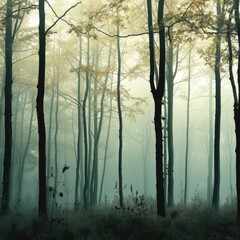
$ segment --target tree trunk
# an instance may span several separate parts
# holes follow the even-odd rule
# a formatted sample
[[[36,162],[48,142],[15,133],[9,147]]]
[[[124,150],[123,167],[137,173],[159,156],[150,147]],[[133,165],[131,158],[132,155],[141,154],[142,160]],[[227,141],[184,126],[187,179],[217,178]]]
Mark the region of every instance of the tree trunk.
[[[30,118],[28,134],[27,139],[26,145],[24,149],[24,151],[22,157],[21,163],[19,171],[18,186],[17,199],[19,205],[22,199],[22,188],[23,184],[24,170],[26,159],[29,148],[31,138],[32,128],[33,116],[34,108],[34,104],[32,99],[32,108]]]
[[[189,53],[188,71],[188,82],[187,99],[187,113],[186,136],[186,141],[185,158],[185,180],[184,197],[184,205],[188,204],[187,203],[188,185],[188,170],[189,152],[189,134],[190,116],[190,101],[191,77],[191,49]],[[190,46],[191,48],[191,45]]]
[[[167,108],[167,102],[166,91],[164,91],[164,127],[163,131],[164,141],[163,140],[164,147],[163,145],[164,150],[162,151],[164,151],[163,155],[164,159],[164,177],[164,198],[165,206],[167,203],[167,189],[168,183],[167,179],[168,171],[168,166],[167,162],[168,158],[167,152],[168,154],[167,147],[168,149],[167,142],[167,123],[168,119]]]
[[[120,89],[121,83],[121,56],[120,43],[120,39],[121,38],[117,37],[117,48],[118,64],[117,83],[117,106],[118,110],[119,130],[119,143],[118,162],[118,166],[119,188],[119,203],[121,208],[123,208],[124,205],[123,200],[123,189],[122,170],[122,160],[123,140],[123,136],[122,138],[123,128],[122,112],[121,105],[121,93]],[[117,34],[119,37],[119,24],[117,27]]]
[[[21,163],[21,159],[23,152],[22,153],[23,145],[23,124],[24,126],[23,120],[25,112],[26,102],[27,96],[28,94],[25,95],[23,102],[21,100],[21,107],[19,106],[20,102],[20,89],[19,87],[18,91],[15,96],[15,100],[14,100],[16,104],[14,108],[15,108],[13,124],[13,138],[14,140],[12,144],[12,160],[10,178],[11,179],[10,184],[9,198],[12,200],[14,199],[14,191],[17,190],[18,186],[18,182],[14,183],[14,175],[19,169],[19,167]],[[20,126],[17,125],[19,112],[20,107],[22,112],[21,115]],[[14,168],[18,165],[18,169]],[[10,206],[11,206],[11,201],[9,202]],[[19,139],[17,139],[17,136],[19,136]]]
[[[98,182],[98,154],[99,142],[101,134],[103,122],[104,112],[104,102],[107,84],[108,81],[109,73],[107,73],[105,79],[102,89],[102,93],[100,103],[100,111],[99,122],[97,121],[98,117],[97,100],[97,94],[98,84],[97,80],[95,80],[94,85],[94,156],[93,160],[92,179],[91,183],[92,201],[92,205],[96,205],[97,204]],[[111,53],[111,48],[109,49],[108,62],[108,68],[110,67]],[[99,57],[97,55],[97,67],[98,65],[98,59]]]
[[[173,72],[173,47],[171,42],[170,41],[168,48],[168,74],[167,78],[168,88],[167,92],[168,94],[168,102],[167,100],[168,106],[168,122],[167,126],[168,132],[168,139],[167,137],[168,143],[168,207],[172,207],[174,203],[174,173],[173,175],[174,169],[174,153],[173,132],[173,86],[174,88],[173,79],[174,81]]]
[[[220,136],[221,114],[221,77],[220,72],[221,50],[221,35],[217,34],[216,38],[215,63],[215,89],[216,93],[215,116],[215,124],[214,145],[214,183],[213,194],[212,203],[213,207],[217,209],[219,208],[220,192]],[[221,12],[221,8],[220,1],[218,0],[217,3],[217,14],[219,17],[222,13]],[[218,32],[220,32],[221,28],[220,21],[218,23]]]
[[[90,187],[91,197],[90,202],[92,206],[95,206],[97,203],[97,199],[96,197],[98,185],[98,147],[100,132],[99,134],[98,121],[98,98],[97,94],[98,84],[98,79],[94,79],[94,88],[93,95],[94,93],[93,99],[94,97],[93,104],[93,112],[94,110],[93,117],[94,138],[93,155],[92,168],[91,183]],[[96,58],[96,65],[95,67],[97,71],[98,66],[99,54],[97,49]]]
[[[238,46],[237,57],[237,91],[235,85],[235,84],[233,80],[233,74],[229,74],[232,79],[230,78],[232,85],[234,100],[234,119],[235,123],[236,143],[236,151],[235,149],[236,155],[236,182],[237,202],[237,217],[239,221],[240,219],[240,124],[239,126],[240,118],[240,96],[239,98],[240,90],[240,28],[239,7],[239,0],[235,0],[234,3],[235,24],[236,25],[237,33]],[[231,56],[230,63],[230,68],[232,65],[232,58]],[[231,44],[228,49],[231,50]],[[230,32],[229,35],[228,39],[230,40]]]
[[[77,158],[76,171],[75,190],[74,211],[79,209],[78,190],[79,192],[79,179],[80,163],[81,163],[83,159],[81,157],[81,150],[82,152],[81,144],[80,139],[81,141],[82,127],[82,111],[80,103],[81,101],[81,87],[80,80],[81,82],[81,77],[80,68],[77,72],[78,87],[77,91],[78,91],[77,95],[78,103],[78,131],[77,150]],[[81,37],[80,40],[80,44],[79,63],[79,69],[82,62],[82,52]]]
[[[103,188],[103,184],[106,170],[107,157],[109,141],[110,132],[112,119],[112,93],[110,96],[110,103],[109,107],[110,111],[108,124],[107,133],[105,148],[104,155],[104,161],[102,173],[101,183],[100,187],[99,200],[99,205],[101,202]],[[112,92],[112,87],[113,77],[111,80],[111,87],[110,91]]]
[[[82,106],[78,105],[78,132],[77,149],[77,159],[76,174],[75,187],[75,191],[74,196],[75,194],[74,201],[74,210],[78,210],[79,208],[78,192],[79,190],[79,177],[80,165],[81,157],[81,153],[82,149],[80,147],[80,138],[82,133],[81,112],[81,107]],[[80,80],[81,78],[80,71],[77,72],[78,86],[78,100],[79,104],[81,100],[81,89]]]
[[[53,110],[54,100],[55,92],[54,94],[55,88],[54,84],[55,86],[54,76],[53,76],[51,92],[51,100],[49,116],[49,121],[48,138],[47,155],[47,186],[49,187],[50,178],[51,178],[53,174],[51,170],[51,148],[52,144],[51,140],[52,136],[52,128]],[[47,194],[48,196],[48,201],[49,199],[49,194]],[[46,192],[49,193],[49,191]]]
[[[212,99],[213,95],[212,88],[212,79],[210,79],[209,92],[209,143],[208,162],[208,170],[207,189],[207,199],[209,204],[211,203],[213,190],[213,182],[212,184],[213,178],[213,114],[212,116],[213,110],[212,111],[213,107]]]
[[[153,25],[152,20],[152,7],[151,0],[147,0],[148,20],[149,37],[150,59],[150,86],[154,101],[154,121],[156,141],[156,188],[157,196],[156,194],[157,202],[157,215],[165,217],[164,192],[163,164],[163,146],[162,142],[163,138],[162,129],[162,124],[161,120],[162,116],[162,100],[164,95],[165,81],[165,31],[163,22],[164,6],[164,1],[159,1],[158,10],[158,15],[159,37],[160,48],[159,71],[159,81],[156,81],[158,86],[155,86],[154,81],[155,56],[154,43]]]
[[[88,142],[87,125],[86,108],[86,104],[89,92],[89,71],[86,71],[86,87],[83,102],[83,122],[84,140],[84,173],[85,179],[83,192],[84,208],[87,209],[88,207],[88,193],[89,189],[88,172],[89,167],[88,162]],[[87,50],[88,52],[87,63],[89,67],[89,55],[90,41],[88,36]]]
[[[147,182],[147,169],[149,157],[149,149],[151,142],[150,131],[149,126],[150,125],[146,126],[144,135],[143,136],[141,144],[142,151],[143,163],[143,178],[144,194],[146,197],[148,193]]]
[[[14,185],[16,185],[17,196],[16,197],[16,203],[15,207],[20,203],[20,199],[18,199],[18,194],[19,186],[20,182],[18,177],[21,175],[21,168],[23,153],[23,143],[24,135],[23,131],[24,127],[24,118],[26,110],[26,105],[28,94],[29,93],[26,93],[22,102],[21,103],[22,107],[21,105],[20,111],[19,110],[18,102],[20,102],[19,99],[20,101],[19,95],[20,97],[20,88],[19,90],[17,100],[15,116],[14,133],[13,139],[15,139],[15,142],[14,140],[12,150],[13,152],[12,156],[13,158],[13,162],[11,170],[11,174],[13,177],[14,173],[14,165],[18,165],[18,169],[16,169],[17,175],[17,183],[15,184]],[[17,129],[17,119],[18,113],[21,111],[20,126],[18,126],[18,127],[20,130],[20,134],[19,136],[20,140],[16,141]],[[12,185],[13,185],[13,181],[11,181],[11,188],[10,186],[11,198],[12,198],[13,193],[13,189]],[[17,147],[16,142],[19,142],[19,144]]]
[[[45,81],[45,63],[46,47],[45,24],[45,11],[44,0],[39,0],[39,64],[38,81],[37,90],[38,88],[37,94],[36,103],[38,127],[39,139],[39,146],[38,144],[39,150],[39,206],[38,204],[39,217],[47,217],[46,194],[46,134],[45,130],[44,109],[44,103]]]
[[[1,209],[3,213],[7,213],[9,210],[9,204],[10,200],[9,196],[10,192],[11,170],[12,156],[12,80],[12,47],[13,43],[12,30],[12,10],[13,4],[12,0],[7,0],[6,21],[5,44],[5,65],[6,69],[5,76],[5,145],[4,149],[3,172],[3,181],[2,198]]]
[[[58,120],[59,102],[59,69],[56,70],[58,71],[57,75],[58,76],[56,80],[56,101],[55,118],[55,125],[54,142],[54,149],[55,155],[54,159],[55,167],[54,186],[55,191],[57,190],[58,180],[58,127]],[[54,75],[56,75],[55,71],[53,71],[54,73]],[[53,76],[54,79],[56,76]]]

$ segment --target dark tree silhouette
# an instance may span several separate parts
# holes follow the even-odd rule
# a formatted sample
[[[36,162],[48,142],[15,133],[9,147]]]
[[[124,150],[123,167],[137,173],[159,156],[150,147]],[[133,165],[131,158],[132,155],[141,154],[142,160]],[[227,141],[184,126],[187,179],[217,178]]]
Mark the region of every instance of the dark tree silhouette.
[[[1,209],[3,213],[9,211],[9,204],[10,182],[11,172],[12,150],[12,47],[13,43],[12,28],[12,14],[13,4],[12,0],[8,0],[6,7],[7,8],[6,13],[6,21],[5,44],[5,68],[6,66],[5,75],[5,131],[5,146],[4,150],[3,173],[3,181],[2,198],[2,202]]]
[[[224,13],[221,5],[220,0],[218,0],[217,3],[217,14],[219,17],[217,25],[217,32],[215,50],[215,66],[214,70],[215,74],[215,92],[216,96],[215,113],[215,126],[214,147],[214,183],[213,194],[212,203],[213,207],[217,208],[219,207],[220,189],[220,138],[221,116],[221,76],[220,72],[221,50],[221,34],[220,34],[223,24],[223,15]]]
[[[233,94],[234,106],[233,104],[234,118],[235,127],[236,145],[236,150],[235,148],[236,156],[236,182],[237,204],[237,218],[240,219],[240,124],[239,126],[240,118],[240,64],[240,27],[239,6],[239,0],[234,0],[232,10],[229,15],[228,30],[227,36],[228,48],[229,73],[229,77],[231,84]],[[237,49],[238,47],[237,56],[237,87],[234,79],[233,68],[233,53],[232,49],[231,30],[230,26],[233,13],[234,13],[235,25],[237,33]]]
[[[121,38],[117,37],[117,50],[118,64],[117,83],[117,106],[118,110],[119,128],[119,144],[118,163],[118,168],[119,186],[119,202],[121,209],[123,206],[123,192],[122,173],[122,158],[123,140],[122,136],[123,130],[122,109],[121,108],[121,94],[120,90],[121,72],[121,60],[120,43],[120,39]],[[119,37],[119,23],[117,26],[117,34]]]
[[[85,162],[84,169],[84,175],[85,175],[84,179],[85,179],[83,192],[84,208],[87,209],[88,205],[88,198],[89,184],[88,173],[89,169],[88,162],[88,141],[87,128],[86,109],[87,100],[89,93],[89,71],[86,71],[86,87],[83,102],[83,123],[84,141],[84,164]],[[89,67],[90,62],[89,57],[90,41],[88,36],[87,43],[87,66]]]
[[[147,0],[148,18],[149,39],[150,57],[150,86],[154,101],[154,119],[156,142],[156,179],[157,185],[156,183],[157,197],[157,214],[160,216],[165,217],[164,192],[163,164],[163,146],[162,142],[163,138],[162,127],[162,100],[164,95],[165,81],[165,32],[163,19],[164,9],[164,1],[159,1],[158,6],[158,16],[159,38],[160,48],[159,71],[159,80],[155,82],[157,82],[157,86],[155,86],[154,79],[155,58],[154,41],[153,25],[152,16],[152,7],[151,0]]]
[[[235,23],[237,31],[238,48],[237,63],[237,76],[238,94],[238,98],[236,98],[236,88],[232,87],[233,88],[234,102],[234,120],[235,124],[236,140],[236,179],[237,199],[237,218],[240,219],[240,124],[239,126],[240,118],[240,101],[239,97],[240,93],[240,26],[239,5],[239,0],[235,0],[234,2],[235,6],[234,7],[235,19]]]
[[[82,133],[82,106],[80,105],[81,97],[81,83],[80,85],[81,78],[81,74],[80,67],[82,63],[82,39],[80,35],[79,40],[80,44],[79,53],[78,66],[78,70],[76,71],[77,75],[78,88],[77,89],[77,99],[79,104],[78,105],[78,128],[77,147],[77,157],[76,172],[75,191],[74,210],[78,210],[79,208],[78,192],[79,190],[79,178],[80,178],[79,174],[80,168],[80,164],[82,163],[83,159],[81,158],[82,154],[81,154],[83,149],[80,147],[82,147],[81,143]]]
[[[39,201],[38,208],[39,217],[43,217],[47,216],[46,195],[46,133],[45,129],[44,110],[44,103],[45,81],[46,49],[45,19],[45,11],[44,0],[39,0],[39,63],[38,82],[37,89],[38,87],[36,102],[37,116],[38,124],[39,142],[38,146],[39,150]]]
[[[9,204],[11,196],[11,192],[10,191],[12,182],[11,178],[12,166],[12,121],[12,94],[13,72],[13,44],[17,33],[21,25],[23,20],[24,10],[20,11],[23,2],[15,2],[11,0],[8,0],[6,4],[5,35],[5,86],[4,90],[5,96],[5,110],[4,108],[5,116],[5,146],[4,150],[3,171],[3,177],[2,200],[2,211],[6,213],[9,209]],[[14,10],[14,7],[17,7],[17,10]]]
[[[212,101],[213,94],[212,79],[210,79],[209,82],[209,144],[208,163],[208,170],[207,189],[207,199],[209,204],[211,204],[212,198],[212,193],[213,180],[212,182],[213,176],[213,109],[213,99]]]

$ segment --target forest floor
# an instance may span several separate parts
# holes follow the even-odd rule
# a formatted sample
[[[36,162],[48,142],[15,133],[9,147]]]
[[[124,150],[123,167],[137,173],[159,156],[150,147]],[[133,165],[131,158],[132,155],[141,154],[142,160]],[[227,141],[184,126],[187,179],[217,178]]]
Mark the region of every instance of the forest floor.
[[[208,207],[204,203],[194,202],[190,203],[188,207],[177,206],[173,209],[168,209],[166,218],[157,217],[155,213],[155,208],[148,205],[143,201],[134,199],[132,204],[127,207],[123,210],[113,205],[107,205],[104,207],[93,210],[73,212],[64,210],[56,209],[54,218],[53,216],[40,227],[38,223],[37,218],[26,214],[13,214],[10,216],[0,216],[0,240],[41,240],[45,239],[54,240],[149,240],[220,240],[240,240],[240,224],[236,219],[235,208],[230,204],[226,204],[217,212]]]

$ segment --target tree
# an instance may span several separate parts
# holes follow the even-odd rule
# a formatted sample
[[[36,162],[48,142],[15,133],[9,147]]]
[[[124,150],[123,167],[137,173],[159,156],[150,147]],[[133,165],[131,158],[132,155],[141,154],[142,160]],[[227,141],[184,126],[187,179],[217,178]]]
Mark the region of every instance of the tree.
[[[39,138],[38,150],[39,158],[39,192],[38,213],[40,218],[44,218],[47,217],[46,181],[46,134],[44,114],[44,105],[45,83],[46,56],[46,36],[50,31],[58,22],[60,20],[73,8],[79,4],[79,2],[74,5],[65,11],[63,15],[57,16],[57,20],[49,27],[45,30],[45,0],[39,0],[39,63],[37,91],[36,105],[37,115],[38,128]]]
[[[23,185],[24,171],[26,159],[29,148],[31,138],[32,130],[33,114],[34,110],[34,106],[33,95],[31,97],[31,113],[30,115],[29,128],[26,143],[23,153],[21,157],[20,166],[19,165],[18,182],[17,200],[17,204],[21,204],[20,203],[22,199],[22,191]],[[22,121],[23,123],[23,118]],[[24,113],[23,114],[24,116]]]
[[[239,0],[234,0],[232,8],[229,12],[229,20],[227,26],[227,33],[228,51],[229,73],[229,77],[232,89],[233,97],[233,103],[234,121],[235,127],[236,147],[235,151],[236,153],[236,178],[237,212],[237,219],[240,219],[240,124],[239,126],[240,118],[240,50],[240,27],[239,4]],[[237,36],[237,49],[238,49],[236,58],[237,60],[237,78],[236,80],[237,84],[235,83],[233,71],[233,48],[231,32],[232,30],[231,26],[231,22],[233,17],[232,15],[234,15],[234,29],[236,30]]]
[[[92,168],[91,189],[91,202],[92,206],[97,204],[98,182],[98,161],[99,143],[102,130],[103,123],[104,117],[104,103],[109,75],[110,64],[111,62],[112,47],[110,46],[108,55],[107,68],[102,70],[100,69],[95,69],[96,75],[94,83],[94,149],[93,164]],[[104,81],[104,82],[101,87],[102,93],[101,92],[100,106],[100,110],[98,115],[98,108],[97,104],[98,96],[97,92],[100,88],[98,82],[101,78],[97,75],[102,76],[101,71],[105,72],[103,71],[105,70],[106,71],[106,75]],[[104,162],[105,166],[104,169],[106,166],[106,158],[107,148],[105,151]],[[111,122],[109,119],[108,134],[109,136]],[[107,142],[106,148],[108,147],[108,143]],[[100,200],[100,195],[99,198]]]
[[[46,44],[45,21],[45,0],[39,0],[39,65],[38,78],[38,82],[37,89],[38,87],[36,102],[37,116],[38,124],[39,142],[38,146],[39,150],[39,196],[38,211],[39,217],[47,217],[46,186],[46,135],[44,115],[44,104],[45,82],[46,50]]]
[[[213,170],[213,110],[212,112],[213,106],[213,99],[212,101],[213,93],[212,80],[210,77],[209,82],[209,142],[208,161],[208,170],[207,189],[207,199],[209,204],[211,204],[212,198],[212,190]]]
[[[84,181],[85,179],[84,185],[83,196],[84,204],[84,208],[87,209],[88,205],[88,200],[89,182],[88,173],[89,169],[88,158],[89,160],[88,153],[88,143],[87,126],[86,107],[88,95],[89,95],[89,72],[87,69],[86,74],[86,80],[85,78],[86,83],[86,87],[84,95],[83,104],[83,122],[84,140],[84,177],[85,175]],[[87,42],[87,66],[89,69],[90,60],[89,58],[90,42],[89,36],[88,35]]]
[[[157,214],[160,216],[165,217],[164,192],[163,164],[163,157],[162,159],[163,151],[163,146],[162,141],[163,137],[162,128],[162,100],[164,95],[165,79],[165,32],[163,16],[164,14],[164,1],[159,1],[158,6],[158,17],[159,39],[160,50],[159,65],[159,79],[156,86],[154,82],[155,60],[154,37],[153,29],[152,12],[152,5],[151,0],[147,0],[148,20],[149,37],[150,59],[150,86],[153,97],[154,103],[154,123],[155,127],[156,149],[156,179],[157,185],[156,183],[157,196],[156,194],[157,202]]]
[[[81,142],[82,136],[82,106],[79,104],[78,107],[78,128],[77,147],[77,160],[76,173],[75,192],[74,209],[77,210],[78,210],[79,206],[78,200],[79,182],[79,176],[80,164],[81,164],[83,159],[81,158],[82,154],[81,154],[83,149],[81,148],[82,146]],[[77,75],[77,80],[78,84],[77,91],[77,96],[78,104],[81,100],[81,86],[80,82],[81,78],[81,74],[80,67],[82,63],[82,39],[80,35],[79,39],[80,43],[79,54],[79,59]]]
[[[117,106],[118,110],[119,128],[119,144],[118,163],[118,168],[119,186],[119,202],[121,209],[123,206],[123,192],[122,173],[122,157],[123,139],[122,137],[123,129],[122,110],[121,107],[121,94],[120,90],[121,74],[121,54],[120,47],[119,28],[119,23],[117,26],[117,36],[118,34],[117,41],[117,54],[118,64],[117,83]],[[119,20],[120,19],[116,20],[119,21]]]
[[[14,1],[10,0],[7,0],[6,9],[6,17],[5,40],[5,86],[4,90],[5,96],[5,142],[4,152],[3,169],[3,180],[2,199],[1,210],[5,213],[9,211],[11,176],[12,154],[12,94],[13,72],[13,46],[14,40],[19,29],[21,25],[23,17],[20,11],[21,3],[18,3],[18,10],[16,16],[15,15],[16,20],[13,26],[13,13]]]
[[[172,207],[174,203],[174,153],[173,132],[173,105],[174,85],[174,79],[175,75],[173,71],[173,41],[174,40],[170,39],[168,46],[168,53],[167,60],[168,58],[167,70],[167,104],[168,108],[167,125],[167,134],[168,134],[167,138],[168,144],[167,143],[168,149],[168,207]],[[172,38],[171,36],[173,28],[169,28],[169,38]]]
[[[109,116],[107,132],[105,148],[104,155],[104,160],[102,174],[101,182],[100,186],[99,199],[99,205],[101,202],[103,188],[103,184],[106,170],[107,156],[109,144],[109,139],[111,126],[112,120],[112,104],[113,98],[111,93],[110,95],[110,97],[109,102],[110,100],[109,107],[109,112],[110,110]],[[110,90],[112,93],[113,77],[111,77],[111,78],[111,85]],[[110,59],[110,56],[109,57]]]
[[[223,25],[224,9],[221,5],[220,0],[217,0],[217,16],[219,16],[217,24],[217,33],[216,37],[215,54],[215,64],[214,68],[215,76],[215,88],[216,94],[215,115],[215,122],[214,143],[214,183],[213,194],[212,203],[213,207],[217,208],[219,207],[220,189],[220,137],[221,115],[221,75],[220,71],[221,55],[221,35],[220,33]]]
[[[188,77],[187,98],[187,112],[186,129],[186,142],[185,159],[185,179],[184,196],[184,204],[185,206],[187,202],[188,184],[188,174],[189,150],[189,135],[190,117],[190,107],[191,85],[191,54],[192,48],[189,52],[188,67]],[[191,49],[191,45],[190,43],[190,47]]]

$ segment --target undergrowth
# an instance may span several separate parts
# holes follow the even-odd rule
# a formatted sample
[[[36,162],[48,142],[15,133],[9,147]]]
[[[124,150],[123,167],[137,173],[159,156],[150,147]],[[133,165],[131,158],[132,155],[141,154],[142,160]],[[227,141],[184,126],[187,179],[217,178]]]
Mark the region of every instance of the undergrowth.
[[[147,200],[136,191],[132,189],[129,197],[125,201],[125,207],[121,210],[115,203],[106,205],[102,208],[98,207],[87,211],[83,210],[76,212],[69,212],[69,216],[64,220],[55,223],[54,228],[50,229],[51,224],[43,229],[39,225],[37,220],[30,215],[16,215],[2,216],[0,220],[0,240],[41,240],[45,239],[54,240],[143,240],[204,240],[235,240],[240,239],[240,226],[235,217],[235,209],[231,204],[227,204],[216,211],[209,207],[203,201],[193,201],[186,207],[178,205],[173,209],[167,209],[167,217],[164,219],[156,216],[153,198]]]

